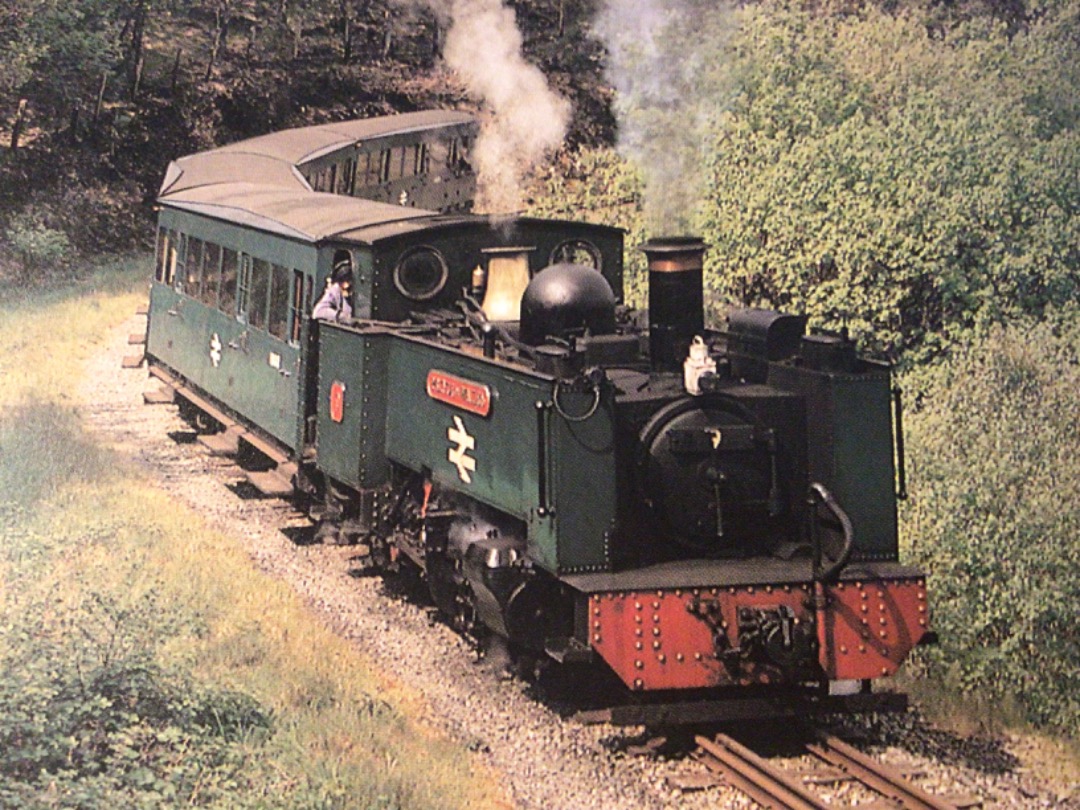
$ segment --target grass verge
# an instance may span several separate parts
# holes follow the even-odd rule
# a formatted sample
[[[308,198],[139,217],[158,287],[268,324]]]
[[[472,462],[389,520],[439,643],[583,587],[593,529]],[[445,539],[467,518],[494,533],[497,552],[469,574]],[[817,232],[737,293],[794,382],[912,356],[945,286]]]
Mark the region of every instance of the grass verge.
[[[503,807],[510,805],[473,755],[412,721],[418,699],[317,622],[288,588],[258,572],[230,539],[208,528],[200,516],[178,505],[82,432],[75,393],[85,361],[144,298],[140,256],[93,271],[73,286],[53,290],[0,290],[0,564],[0,806],[41,807],[162,806],[412,808]]]

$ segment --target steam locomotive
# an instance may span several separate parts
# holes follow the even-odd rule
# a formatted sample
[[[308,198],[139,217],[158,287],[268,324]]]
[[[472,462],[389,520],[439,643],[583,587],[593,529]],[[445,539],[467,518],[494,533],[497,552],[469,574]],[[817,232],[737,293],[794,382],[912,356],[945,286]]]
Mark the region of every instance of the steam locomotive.
[[[916,645],[930,639],[925,576],[898,562],[896,505],[898,422],[888,366],[862,358],[845,335],[807,333],[804,317],[759,309],[735,309],[721,332],[703,322],[703,242],[687,236],[645,244],[649,270],[648,310],[636,312],[622,304],[623,232],[607,226],[521,217],[496,220],[470,212],[476,181],[468,161],[477,123],[464,113],[425,112],[284,131],[173,161],[160,191],[157,261],[150,299],[146,352],[150,370],[200,427],[209,451],[258,459],[248,476],[262,491],[305,499],[321,522],[321,537],[360,544],[379,568],[410,567],[421,574],[435,603],[463,633],[495,636],[545,659],[598,666],[641,698],[629,723],[648,719],[647,704],[719,705],[758,715],[793,706],[869,705],[871,680],[892,675]],[[312,301],[339,265],[352,269],[354,318],[344,323],[311,321]]]

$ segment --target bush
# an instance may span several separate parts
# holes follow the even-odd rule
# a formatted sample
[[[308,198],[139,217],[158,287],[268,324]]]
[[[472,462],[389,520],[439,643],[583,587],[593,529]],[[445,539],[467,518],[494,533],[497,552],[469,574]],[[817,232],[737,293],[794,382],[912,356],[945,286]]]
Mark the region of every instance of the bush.
[[[1080,642],[1076,633],[1076,607],[1080,602],[1080,427],[1076,417],[1076,393],[1080,388],[1080,309],[1074,307],[1041,323],[1029,320],[993,329],[934,368],[908,375],[906,382],[921,404],[908,418],[911,500],[900,510],[910,558],[930,571],[933,622],[942,640],[928,655],[930,673],[961,694],[978,698],[989,706],[1016,705],[1030,721],[1080,736]]]
[[[163,804],[204,806],[225,800],[236,802],[257,772],[239,744],[254,739],[270,726],[269,715],[245,694],[197,687],[186,678],[155,663],[162,621],[152,598],[124,607],[97,592],[86,601],[67,610],[57,603],[23,605],[22,619],[5,628],[5,650],[0,659],[0,773],[5,774],[0,790],[0,806],[43,805],[77,807],[157,807]]]
[[[7,240],[16,256],[22,263],[26,271],[47,271],[50,276],[62,274],[68,267],[74,255],[73,245],[65,232],[42,225],[32,223],[21,217],[7,229]]]
[[[110,517],[63,518],[71,492],[90,483],[106,488],[116,475],[115,459],[83,435],[75,413],[41,400],[9,407],[0,420],[0,581],[0,789],[0,807],[154,807],[184,804],[203,806],[217,802],[236,807],[252,781],[265,780],[245,746],[261,739],[270,725],[270,714],[246,694],[199,685],[180,665],[163,665],[165,647],[176,639],[200,633],[203,620],[158,596],[157,590],[131,587],[142,560],[122,546],[123,525]],[[115,573],[127,569],[129,590],[111,589],[101,567]],[[95,547],[107,550],[106,561],[91,565]]]
[[[141,205],[141,198],[137,189],[130,185],[117,184],[112,186],[98,185],[70,188],[62,194],[55,206],[63,215],[64,230],[77,250],[90,253],[120,252],[150,245],[154,229],[153,222]]]

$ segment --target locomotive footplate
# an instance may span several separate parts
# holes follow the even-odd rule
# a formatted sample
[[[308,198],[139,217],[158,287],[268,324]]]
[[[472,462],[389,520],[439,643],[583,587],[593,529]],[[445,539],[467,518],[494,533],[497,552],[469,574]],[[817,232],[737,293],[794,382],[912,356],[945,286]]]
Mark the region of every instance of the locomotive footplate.
[[[861,680],[893,675],[909,652],[928,635],[925,579],[919,574],[894,563],[855,563],[835,584],[817,585],[811,577],[789,577],[804,566],[790,562],[741,564],[727,561],[723,584],[703,585],[699,579],[684,587],[671,587],[680,569],[676,565],[635,571],[632,577],[604,574],[565,578],[583,592],[579,608],[587,614],[588,644],[630,689],[641,692],[737,686],[790,685],[823,680]],[[734,583],[730,575],[741,567],[746,579]],[[642,580],[651,569],[653,588],[646,589]]]

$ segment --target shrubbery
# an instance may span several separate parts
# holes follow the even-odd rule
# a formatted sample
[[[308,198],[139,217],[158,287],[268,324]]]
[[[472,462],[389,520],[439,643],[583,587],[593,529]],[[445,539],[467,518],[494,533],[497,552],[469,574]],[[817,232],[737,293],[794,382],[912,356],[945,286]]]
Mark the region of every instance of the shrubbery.
[[[24,604],[18,621],[4,628],[6,653],[0,657],[0,764],[0,806],[54,805],[73,807],[156,807],[183,804],[205,806],[223,800],[239,803],[255,772],[244,743],[257,741],[270,722],[268,713],[247,695],[200,687],[156,662],[161,620],[151,599],[126,610],[95,593],[87,602],[67,609],[61,604]]]
[[[223,800],[238,807],[257,769],[246,746],[270,726],[270,714],[245,694],[197,685],[182,668],[162,665],[162,648],[181,633],[199,633],[198,618],[160,601],[153,592],[117,594],[100,578],[101,570],[69,569],[64,584],[49,581],[61,555],[92,553],[96,546],[118,546],[115,536],[120,527],[109,520],[84,518],[74,525],[54,525],[39,509],[72,486],[94,481],[103,487],[111,476],[113,462],[107,453],[83,437],[73,413],[37,403],[8,408],[0,422],[0,519],[4,538],[0,562],[6,593],[0,591],[0,778],[0,807],[114,807],[207,806]],[[116,571],[134,563],[117,552],[108,566]],[[68,549],[74,533],[78,548]]]
[[[937,366],[909,374],[906,383],[920,403],[907,420],[911,498],[901,511],[909,559],[931,571],[932,617],[942,643],[927,655],[931,672],[960,694],[974,697],[986,707],[1011,705],[1039,725],[1062,729],[1080,738],[1080,639],[1076,627],[1080,591],[1080,423],[1077,419],[1077,393],[1080,389],[1080,307],[1038,322],[1030,320],[992,329]]]
[[[287,586],[254,569],[245,551],[140,474],[83,428],[79,411],[86,364],[145,297],[145,271],[152,263],[146,254],[128,260],[112,255],[74,282],[8,288],[0,298],[0,622],[0,808],[211,807],[226,808],[476,807],[498,805],[501,790],[454,742],[418,731],[400,707],[413,696],[382,676],[354,646],[327,630]]]
[[[8,228],[6,236],[13,252],[24,267],[24,272],[44,270],[50,275],[59,275],[65,271],[74,254],[71,242],[66,233],[39,223],[32,222],[27,218],[20,218]]]

